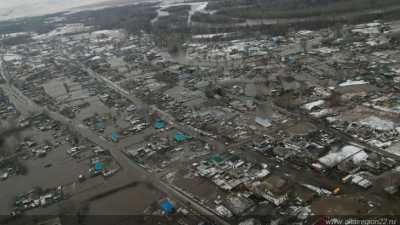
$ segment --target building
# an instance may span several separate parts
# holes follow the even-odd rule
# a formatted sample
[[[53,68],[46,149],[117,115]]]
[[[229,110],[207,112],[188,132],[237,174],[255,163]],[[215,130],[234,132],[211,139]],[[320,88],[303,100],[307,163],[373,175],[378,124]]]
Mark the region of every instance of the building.
[[[116,132],[112,132],[111,136],[111,140],[114,142],[118,142],[120,138],[120,135]]]
[[[290,188],[289,182],[285,179],[282,178],[278,176],[271,176],[262,181],[257,181],[252,183],[249,188],[252,191],[257,195],[261,196],[275,205],[278,206],[282,204],[288,200]]]
[[[101,162],[97,162],[96,164],[95,162],[94,168],[94,172],[97,174],[102,172],[105,168],[104,164]]]
[[[154,125],[154,128],[157,129],[162,129],[166,128],[167,124],[164,120],[160,119],[157,119]]]
[[[160,206],[163,211],[166,215],[170,215],[174,213],[175,209],[174,205],[167,199],[168,200],[163,201]]]
[[[272,124],[271,120],[267,118],[257,117],[255,118],[255,122],[261,126],[262,126],[266,128],[270,127]]]

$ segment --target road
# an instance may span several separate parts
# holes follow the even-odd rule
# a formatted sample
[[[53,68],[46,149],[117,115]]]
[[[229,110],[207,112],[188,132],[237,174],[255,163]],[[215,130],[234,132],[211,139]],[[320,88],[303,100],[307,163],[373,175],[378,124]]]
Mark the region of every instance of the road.
[[[8,82],[2,85],[8,95],[19,97],[14,99],[20,102],[20,104],[28,106],[23,109],[30,109],[31,112],[42,112],[46,114],[51,118],[69,126],[71,130],[76,132],[81,135],[81,137],[86,138],[104,149],[109,149],[112,156],[118,162],[126,176],[128,182],[134,181],[139,178],[152,183],[153,185],[178,201],[183,205],[189,206],[212,221],[218,222],[219,224],[226,225],[230,224],[218,215],[213,210],[193,199],[189,196],[172,186],[160,180],[160,178],[134,163],[128,158],[124,154],[122,150],[117,148],[116,144],[113,144],[99,137],[96,133],[85,126],[81,126],[79,123],[64,116],[56,112],[53,112],[44,107],[38,105],[26,96],[14,86]],[[139,102],[143,104],[141,101],[132,96],[131,96],[115,85],[111,82],[101,79],[104,82],[113,89],[116,90],[135,103]],[[86,70],[90,75],[100,78],[94,71]],[[4,76],[5,71],[0,67],[0,70]]]

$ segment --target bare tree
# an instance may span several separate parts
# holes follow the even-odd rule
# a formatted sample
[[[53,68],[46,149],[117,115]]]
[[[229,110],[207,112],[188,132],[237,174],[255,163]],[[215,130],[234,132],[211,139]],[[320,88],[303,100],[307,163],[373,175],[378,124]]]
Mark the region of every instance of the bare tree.
[[[308,40],[305,38],[301,38],[300,42],[300,46],[301,46],[303,52],[305,53],[309,52],[307,51],[308,49]]]

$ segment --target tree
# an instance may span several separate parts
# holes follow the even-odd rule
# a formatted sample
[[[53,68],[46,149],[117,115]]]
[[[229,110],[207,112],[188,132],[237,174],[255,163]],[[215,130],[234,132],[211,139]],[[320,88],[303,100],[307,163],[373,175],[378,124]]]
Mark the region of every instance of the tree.
[[[303,53],[307,53],[308,44],[308,40],[305,38],[301,38],[300,43],[300,45],[303,51]]]
[[[342,103],[342,101],[340,93],[336,92],[337,91],[332,91],[330,96],[327,100],[328,103],[330,107],[337,107],[341,105]]]

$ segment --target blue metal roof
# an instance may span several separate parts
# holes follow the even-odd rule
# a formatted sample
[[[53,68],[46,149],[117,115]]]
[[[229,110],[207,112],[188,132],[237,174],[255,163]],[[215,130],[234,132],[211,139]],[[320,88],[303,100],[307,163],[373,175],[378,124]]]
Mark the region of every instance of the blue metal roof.
[[[100,162],[97,162],[95,165],[95,171],[102,171],[104,168],[104,164]]]
[[[95,126],[96,126],[96,129],[104,129],[105,128],[105,124],[103,122],[99,121],[100,122],[97,122]]]
[[[117,142],[119,140],[120,136],[117,132],[113,131],[115,132],[112,132],[111,137],[112,141]]]
[[[158,119],[157,119],[154,125],[155,128],[157,129],[161,129],[165,128],[167,124],[166,123],[164,120]]]
[[[180,132],[177,132],[175,136],[175,140],[178,142],[181,142],[186,141],[191,139],[191,137]]]
[[[168,200],[165,200],[161,205],[161,209],[167,214],[172,214],[174,212],[175,208],[173,204]]]

